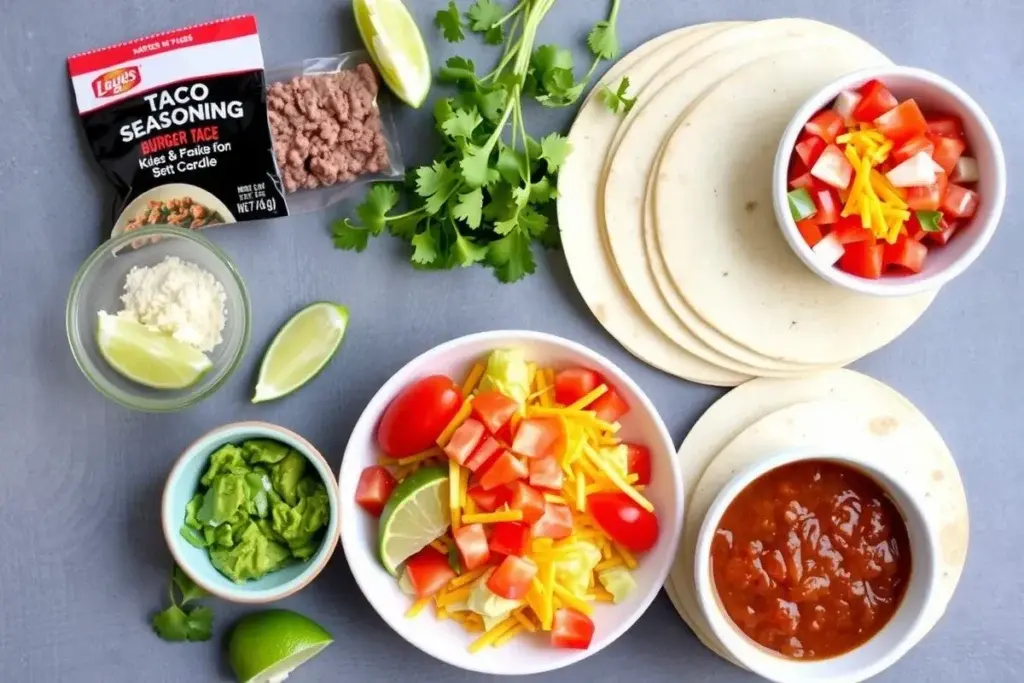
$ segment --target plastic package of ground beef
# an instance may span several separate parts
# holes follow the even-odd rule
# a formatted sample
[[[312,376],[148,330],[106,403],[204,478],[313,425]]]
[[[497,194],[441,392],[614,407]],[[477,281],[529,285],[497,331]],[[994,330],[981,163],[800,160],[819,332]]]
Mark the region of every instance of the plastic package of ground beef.
[[[358,51],[328,57],[308,59],[300,63],[267,69],[267,107],[275,157],[289,209],[295,213],[322,209],[346,197],[353,187],[366,182],[399,178],[405,173],[388,99],[381,97],[381,82],[367,53]]]

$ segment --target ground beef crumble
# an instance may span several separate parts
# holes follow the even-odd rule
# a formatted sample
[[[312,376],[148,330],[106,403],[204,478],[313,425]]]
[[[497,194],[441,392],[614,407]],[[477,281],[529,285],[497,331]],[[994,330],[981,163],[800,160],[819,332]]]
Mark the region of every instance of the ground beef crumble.
[[[378,90],[377,76],[369,65],[361,64],[353,69],[332,73],[305,75],[271,85],[268,92],[268,114],[276,157],[285,190],[291,192],[348,182],[362,174],[380,172],[388,166],[388,154],[381,126],[380,113],[375,101]]]

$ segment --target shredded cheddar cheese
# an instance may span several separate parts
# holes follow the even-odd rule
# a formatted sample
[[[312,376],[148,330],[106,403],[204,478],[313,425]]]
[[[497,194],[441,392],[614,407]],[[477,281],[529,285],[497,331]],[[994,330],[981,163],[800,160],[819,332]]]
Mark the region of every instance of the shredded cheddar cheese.
[[[593,608],[590,604],[574,595],[557,582],[553,584],[553,591],[564,604],[588,616],[593,615]]]
[[[489,513],[482,513],[471,515],[465,515],[461,518],[463,523],[468,524],[481,523],[486,524],[500,522],[514,522],[523,520],[523,514],[521,510],[516,509],[512,510],[501,510]]]
[[[602,384],[570,405],[566,407],[566,411],[574,411],[581,410],[609,391],[607,385]]]
[[[449,460],[449,504],[451,516],[451,526],[453,531],[461,527],[461,510],[459,497],[461,489],[460,476],[461,467],[453,460]]]
[[[513,627],[509,629],[495,639],[492,645],[494,647],[500,647],[516,636],[523,632],[524,626],[517,622]]]
[[[844,154],[854,170],[854,179],[845,198],[841,216],[858,215],[863,228],[870,231],[875,238],[894,243],[900,235],[906,231],[905,225],[910,216],[905,199],[905,192],[893,186],[875,167],[885,162],[894,147],[894,143],[877,130],[861,127],[861,129],[837,137],[837,143],[845,145]]]
[[[421,598],[415,601],[405,614],[406,618],[413,618],[419,615],[422,611],[431,601],[431,597],[424,597],[426,598]]]
[[[481,567],[456,577],[447,584],[447,590],[451,591],[474,582],[485,574],[488,569],[487,567]]]
[[[468,397],[476,388],[485,371],[485,365],[478,363],[473,366],[462,387],[462,395]]]
[[[443,554],[447,554],[449,550],[447,546],[442,542],[436,539],[429,544],[434,548],[434,549]]]
[[[509,617],[482,635],[469,646],[469,651],[475,653],[488,646],[492,645],[503,635],[508,631],[516,626],[517,622],[513,617]]]
[[[470,416],[472,409],[472,397],[468,397],[463,403],[459,410],[438,438],[436,442],[439,447],[444,448],[449,442],[456,429],[464,423]]]

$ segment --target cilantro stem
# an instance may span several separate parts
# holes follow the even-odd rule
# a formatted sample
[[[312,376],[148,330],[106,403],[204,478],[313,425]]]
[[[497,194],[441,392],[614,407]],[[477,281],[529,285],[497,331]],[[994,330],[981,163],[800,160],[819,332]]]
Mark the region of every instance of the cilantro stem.
[[[497,26],[502,26],[505,22],[519,14],[527,5],[527,2],[520,2],[517,6],[493,24],[492,27]]]
[[[613,25],[616,23],[619,10],[620,6],[620,0],[612,0],[612,8],[609,15],[608,22]]]
[[[391,222],[400,220],[411,217],[417,214],[423,213],[426,208],[422,206],[400,214],[392,215],[388,215],[384,217],[384,222]]]
[[[590,68],[583,79],[583,83],[588,83],[592,77],[601,61],[603,61],[600,57],[596,57],[593,62]]]

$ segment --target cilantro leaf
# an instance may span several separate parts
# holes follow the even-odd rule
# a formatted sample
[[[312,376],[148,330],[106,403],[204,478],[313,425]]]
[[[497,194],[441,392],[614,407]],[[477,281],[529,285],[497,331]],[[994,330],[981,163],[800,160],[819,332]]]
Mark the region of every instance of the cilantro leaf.
[[[491,242],[488,248],[487,261],[494,267],[496,276],[501,281],[507,283],[518,281],[527,275],[535,272],[536,267],[533,255],[531,250],[529,237],[517,228],[501,239]]]
[[[363,202],[356,209],[356,213],[368,232],[375,236],[383,231],[386,220],[386,214],[398,203],[398,196],[393,186],[385,183],[377,183],[372,186]]]
[[[472,137],[474,131],[482,122],[482,118],[478,112],[460,109],[453,112],[452,116],[441,125],[444,132],[452,138],[459,138],[468,139]]]
[[[359,226],[354,225],[348,218],[333,222],[332,227],[333,242],[335,247],[339,249],[361,252],[367,247],[370,234],[368,230]]]
[[[454,43],[461,42],[465,37],[461,16],[454,0],[450,0],[447,8],[438,11],[435,16],[434,22],[436,27],[440,29],[445,39],[450,42]]]
[[[587,40],[588,46],[595,57],[599,59],[613,59],[619,54],[619,45],[614,24],[611,21],[603,20],[596,23],[588,35]]]
[[[477,0],[470,7],[466,13],[470,28],[473,32],[486,32],[493,28],[504,16],[504,9],[493,0]]]
[[[537,48],[531,57],[531,67],[538,74],[542,74],[555,69],[564,69],[571,72],[574,66],[572,54],[569,50],[561,48],[555,45],[547,44]]]
[[[494,227],[494,232],[503,236],[508,235],[514,231],[518,226],[518,214],[514,214],[508,219],[496,221]]]
[[[500,25],[493,26],[484,33],[484,40],[486,44],[493,45],[499,45],[503,43],[505,36],[503,27]]]
[[[423,166],[416,169],[416,193],[425,200],[424,208],[428,214],[433,215],[437,214],[448,200],[458,183],[457,174],[444,161],[436,161],[430,166]]]
[[[516,185],[523,179],[527,178],[528,174],[526,166],[526,157],[522,152],[500,142],[496,167],[502,179],[512,185]]]
[[[411,257],[412,261],[419,264],[428,264],[434,262],[438,257],[437,246],[433,237],[429,231],[424,231],[413,236],[411,242],[414,249],[413,253]]]
[[[154,630],[161,639],[178,642],[187,640],[187,616],[183,610],[176,605],[172,605],[165,610],[155,615],[152,619],[152,626]]]
[[[529,202],[533,204],[547,204],[553,199],[558,197],[557,187],[551,181],[550,176],[544,176],[531,184]]]
[[[412,214],[395,220],[388,223],[389,232],[394,236],[407,241],[411,240],[417,229],[422,219],[422,215]]]
[[[458,263],[462,267],[467,267],[484,260],[488,252],[488,245],[477,244],[468,238],[459,233],[456,227],[456,238],[454,246],[454,255]]]
[[[533,237],[537,237],[544,233],[548,227],[548,217],[528,206],[523,208],[519,215],[519,224],[524,229]]]
[[[436,101],[434,105],[433,112],[435,122],[439,131],[444,132],[444,124],[454,116],[453,98],[441,98]]]
[[[200,599],[209,595],[207,591],[198,585],[179,567],[176,564],[172,573],[172,582],[181,594],[181,605],[184,605],[194,600]]]
[[[456,219],[462,219],[470,229],[475,229],[479,227],[481,223],[483,200],[483,192],[479,187],[469,192],[458,195],[458,200],[452,210],[452,216]]]
[[[571,144],[567,138],[557,133],[551,133],[540,140],[541,152],[540,157],[546,161],[549,171],[553,172],[558,170],[565,161],[572,149]]]
[[[630,82],[628,77],[623,77],[614,91],[607,86],[602,86],[601,93],[602,98],[609,110],[613,113],[617,113],[621,110],[624,113],[628,113],[632,110],[636,103],[637,97],[628,97],[628,93],[630,86]]]
[[[941,225],[942,217],[942,213],[938,211],[922,211],[915,211],[918,222],[924,232],[941,232],[945,228]]]
[[[454,84],[466,83],[470,84],[474,84],[478,82],[478,78],[475,71],[475,66],[471,59],[455,56],[448,59],[438,71],[438,80],[443,83]]]
[[[469,147],[460,163],[460,169],[465,183],[472,188],[482,187],[487,184],[490,177],[489,159],[491,151],[491,147]]]

